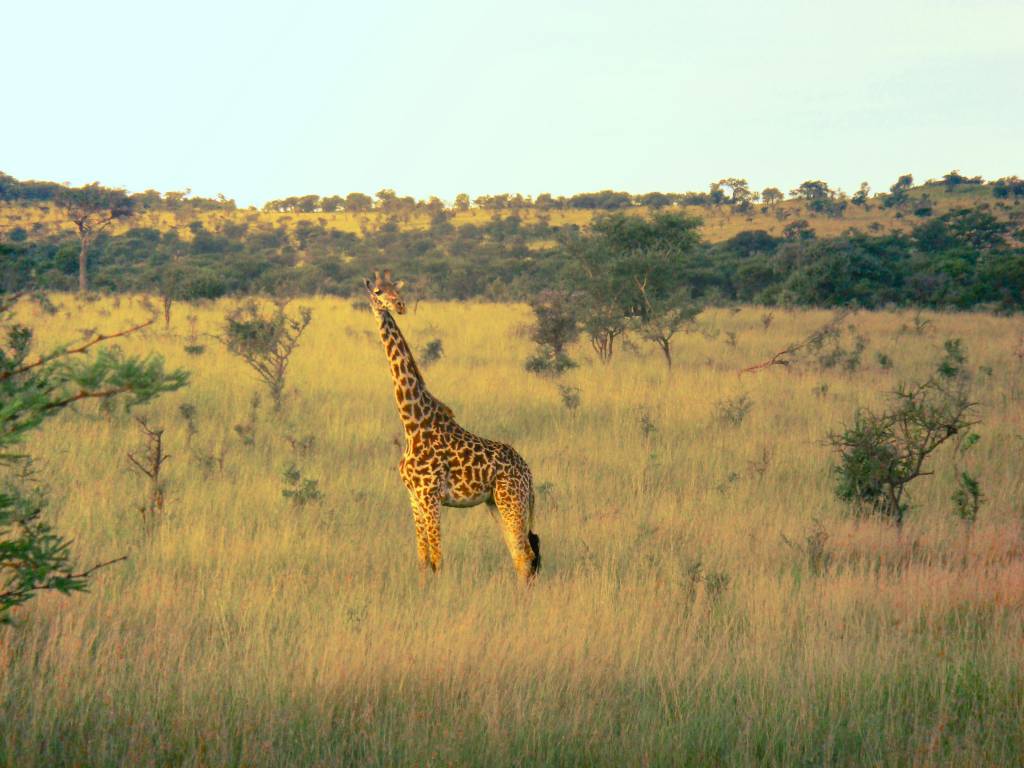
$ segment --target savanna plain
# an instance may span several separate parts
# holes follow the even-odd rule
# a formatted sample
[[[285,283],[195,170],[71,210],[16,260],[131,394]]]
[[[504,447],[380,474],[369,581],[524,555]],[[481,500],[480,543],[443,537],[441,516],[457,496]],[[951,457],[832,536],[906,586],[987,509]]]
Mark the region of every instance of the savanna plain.
[[[97,573],[86,595],[42,594],[17,613],[15,627],[0,627],[0,763],[7,766],[668,765],[1020,765],[1024,758],[1024,382],[1020,320],[983,314],[860,312],[845,319],[870,341],[856,371],[823,370],[811,360],[737,374],[827,322],[829,312],[745,308],[702,313],[702,330],[675,337],[672,371],[650,344],[620,345],[608,366],[583,344],[572,350],[581,365],[555,382],[525,372],[527,306],[425,302],[398,320],[414,351],[439,338],[445,354],[422,368],[429,387],[470,431],[513,444],[532,466],[538,490],[534,528],[541,536],[544,567],[532,587],[520,589],[496,524],[485,506],[442,511],[444,569],[424,586],[419,583],[411,513],[397,469],[403,439],[380,342],[364,301],[308,298],[314,317],[293,357],[282,412],[275,414],[248,368],[214,339],[232,302],[174,306],[172,320],[118,341],[130,352],[156,351],[192,372],[191,384],[130,415],[85,404],[47,424],[27,446],[50,480],[50,520],[72,539],[80,566],[128,554],[127,560]],[[951,336],[963,339],[979,403],[981,440],[968,457],[986,498],[973,525],[953,515],[954,457],[946,445],[910,489],[912,505],[901,531],[878,519],[855,519],[835,496],[827,434],[850,422],[857,407],[880,407],[899,382],[927,376]],[[86,301],[62,294],[54,316],[25,301],[18,311],[37,331],[40,346],[122,328],[149,315],[141,296]],[[167,507],[160,520],[143,525],[144,479],[131,471],[126,453],[142,451],[137,415],[165,429]],[[321,493],[296,499],[283,473],[292,466]],[[193,329],[203,354],[185,353]]]

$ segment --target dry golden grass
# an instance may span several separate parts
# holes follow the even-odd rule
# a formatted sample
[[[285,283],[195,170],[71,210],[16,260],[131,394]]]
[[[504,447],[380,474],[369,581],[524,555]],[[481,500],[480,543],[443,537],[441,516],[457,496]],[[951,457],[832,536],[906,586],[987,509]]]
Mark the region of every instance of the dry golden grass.
[[[823,323],[827,312],[778,312],[766,331],[758,308],[709,313],[707,324],[736,334],[735,346],[696,333],[679,338],[671,374],[653,348],[620,349],[608,368],[580,348],[581,367],[564,377],[583,397],[575,416],[562,407],[557,388],[522,371],[529,344],[516,329],[529,319],[524,306],[425,303],[400,321],[414,349],[441,337],[446,356],[424,371],[429,386],[474,432],[513,443],[532,465],[539,489],[536,527],[542,538],[545,570],[530,591],[519,590],[497,529],[485,508],[443,511],[444,571],[425,589],[419,589],[411,518],[397,469],[401,431],[372,317],[340,299],[314,299],[314,320],[294,360],[285,410],[278,420],[261,411],[255,446],[246,447],[233,431],[258,385],[214,340],[197,359],[182,352],[189,312],[214,333],[229,303],[176,309],[171,333],[154,330],[124,343],[132,351],[156,350],[194,372],[191,386],[145,409],[151,422],[167,428],[169,515],[150,537],[144,535],[137,510],[144,488],[124,460],[140,439],[132,419],[85,407],[48,425],[31,447],[50,478],[53,518],[84,564],[128,553],[131,560],[101,573],[86,596],[41,596],[19,615],[20,627],[0,631],[0,764],[9,766],[114,765],[974,765],[1019,764],[1024,753],[1024,540],[1022,534],[1024,390],[1015,349],[1021,321],[982,315],[930,315],[929,335],[900,334],[910,315],[860,313],[851,320],[872,340],[862,371],[821,373],[812,364],[740,377],[735,373]],[[979,381],[984,421],[973,459],[988,500],[971,532],[951,516],[951,458],[944,453],[914,491],[915,508],[902,534],[879,522],[849,520],[831,493],[824,436],[861,406],[878,404],[899,379],[924,374],[945,336],[963,336]],[[74,337],[78,328],[118,329],[147,314],[139,299],[105,299],[83,306],[65,295],[54,318],[23,306],[45,342]],[[292,461],[325,492],[324,502],[296,510],[282,498],[281,470]],[[746,393],[755,406],[738,427],[714,419],[715,402]],[[827,570],[814,572],[805,539],[819,529],[826,533]],[[189,449],[179,408],[194,403],[199,431]],[[297,456],[285,437],[316,436],[311,453]],[[223,449],[224,469],[202,467],[196,457]],[[874,364],[876,350],[894,357],[893,372]]]

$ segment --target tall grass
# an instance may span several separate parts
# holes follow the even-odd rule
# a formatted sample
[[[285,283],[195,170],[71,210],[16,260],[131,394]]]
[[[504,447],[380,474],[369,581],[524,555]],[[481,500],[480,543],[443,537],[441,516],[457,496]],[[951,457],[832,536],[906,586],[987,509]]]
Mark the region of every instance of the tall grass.
[[[819,371],[812,363],[740,377],[735,373],[825,322],[825,312],[778,312],[766,331],[757,309],[710,313],[705,322],[736,335],[735,347],[710,334],[679,337],[669,373],[654,348],[622,349],[607,368],[578,348],[584,365],[564,376],[582,395],[575,414],[564,409],[557,387],[522,371],[530,346],[518,329],[529,317],[523,306],[427,304],[399,320],[414,349],[441,337],[446,355],[426,370],[428,385],[471,431],[514,444],[531,465],[539,488],[536,527],[543,540],[544,570],[531,590],[519,590],[497,527],[484,507],[443,511],[444,571],[425,589],[419,588],[411,516],[397,469],[402,434],[372,317],[341,300],[314,299],[314,320],[295,355],[283,414],[261,410],[251,447],[234,434],[259,384],[214,341],[199,358],[183,352],[190,311],[205,331],[217,332],[228,303],[177,310],[170,335],[156,331],[123,342],[136,351],[154,349],[194,372],[191,386],[145,409],[150,423],[166,427],[169,516],[147,537],[138,512],[146,491],[124,460],[141,439],[131,418],[84,407],[47,426],[31,447],[51,477],[52,516],[84,564],[128,553],[129,562],[99,574],[89,595],[40,597],[19,614],[20,627],[0,631],[0,764],[11,766],[116,765],[401,765],[1018,764],[1024,755],[1024,539],[1022,535],[1024,388],[1013,349],[1021,321],[982,315],[936,315],[924,336],[898,332],[910,315],[858,314],[852,320],[872,341],[859,372]],[[964,337],[983,403],[982,441],[973,453],[987,501],[971,530],[952,516],[953,466],[945,452],[912,492],[915,507],[901,533],[879,522],[849,520],[831,494],[825,434],[862,406],[877,405],[897,381],[927,372],[944,336]],[[86,304],[64,296],[54,318],[23,308],[45,340],[68,339],[80,328],[116,329],[146,314],[137,299]],[[281,470],[293,462],[324,491],[324,502],[297,507],[282,497]],[[746,394],[754,405],[738,425],[716,417],[716,403]],[[186,449],[185,401],[196,406],[198,433]],[[309,435],[316,443],[300,455],[285,438]],[[875,350],[893,357],[891,371],[874,364]],[[225,448],[223,468],[200,459]]]

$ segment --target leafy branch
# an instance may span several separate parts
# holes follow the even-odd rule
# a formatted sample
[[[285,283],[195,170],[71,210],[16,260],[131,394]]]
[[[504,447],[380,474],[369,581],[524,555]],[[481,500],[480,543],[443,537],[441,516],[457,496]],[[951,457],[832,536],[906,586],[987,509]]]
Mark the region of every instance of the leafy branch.
[[[0,466],[23,470],[31,458],[11,450],[45,421],[80,400],[124,397],[125,407],[130,408],[187,385],[188,375],[183,369],[166,370],[161,356],[131,357],[115,346],[90,353],[91,348],[104,341],[129,335],[149,324],[145,323],[74,345],[62,345],[41,354],[33,353],[33,329],[17,322],[12,311],[16,298],[0,296]],[[40,591],[55,590],[64,594],[87,589],[89,577],[98,570],[126,558],[116,558],[77,572],[71,565],[70,542],[54,531],[41,517],[45,506],[45,492],[23,471],[19,480],[17,472],[0,483],[0,623],[10,622],[10,609],[23,604]]]

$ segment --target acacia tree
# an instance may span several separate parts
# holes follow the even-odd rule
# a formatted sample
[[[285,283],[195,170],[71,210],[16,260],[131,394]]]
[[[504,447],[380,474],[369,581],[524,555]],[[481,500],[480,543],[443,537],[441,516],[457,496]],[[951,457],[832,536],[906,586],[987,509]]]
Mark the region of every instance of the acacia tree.
[[[835,492],[839,498],[852,504],[856,515],[877,514],[901,526],[908,507],[906,489],[916,479],[933,473],[924,467],[930,456],[947,441],[955,440],[960,455],[978,440],[977,435],[969,430],[978,423],[977,404],[971,397],[966,355],[958,338],[945,341],[943,356],[932,375],[923,381],[900,385],[892,395],[890,407],[881,412],[862,410],[855,413],[853,424],[846,427],[842,433],[831,433],[828,438],[839,459],[832,469],[836,479]],[[957,478],[957,490],[953,496],[954,507],[962,518],[973,520],[982,501],[978,480],[963,470]]]
[[[648,292],[646,284],[637,281],[643,303],[641,313],[637,320],[637,331],[645,339],[657,345],[664,357],[669,371],[673,365],[671,346],[672,340],[678,332],[692,325],[697,316],[703,309],[701,304],[693,300],[689,289],[681,288],[668,295],[659,295],[654,291]]]
[[[587,236],[575,236],[566,242],[566,248],[573,263],[573,288],[580,296],[580,321],[601,361],[607,363],[612,357],[615,339],[622,335],[630,324],[647,315],[646,306],[657,308],[678,291],[683,283],[684,259],[698,241],[698,219],[669,212],[661,212],[648,219],[619,213],[595,219]]]
[[[733,206],[742,207],[748,204],[752,197],[752,193],[747,180],[739,178],[726,178],[718,182],[719,187],[728,187],[731,193],[730,202]]]
[[[123,190],[106,188],[96,182],[77,188],[61,188],[57,195],[56,200],[68,220],[75,224],[80,242],[79,263],[79,293],[85,293],[88,289],[87,266],[88,252],[98,235],[114,221],[130,217],[134,211],[133,201]]]
[[[10,611],[42,591],[53,590],[66,594],[87,589],[89,576],[98,569],[123,557],[76,572],[71,562],[70,543],[42,519],[46,503],[44,488],[33,476],[30,456],[15,449],[48,419],[80,400],[122,398],[127,408],[150,401],[161,394],[181,388],[189,378],[184,370],[166,371],[161,356],[130,357],[114,346],[100,347],[93,356],[92,347],[132,333],[150,324],[153,320],[116,333],[96,336],[76,344],[60,346],[43,353],[33,352],[33,330],[15,321],[12,312],[18,296],[1,296],[0,307],[0,465],[10,471],[0,485],[0,624],[11,622]]]
[[[773,208],[784,199],[784,193],[776,187],[766,187],[761,193],[761,198],[765,205]]]

